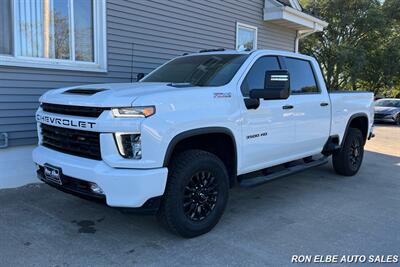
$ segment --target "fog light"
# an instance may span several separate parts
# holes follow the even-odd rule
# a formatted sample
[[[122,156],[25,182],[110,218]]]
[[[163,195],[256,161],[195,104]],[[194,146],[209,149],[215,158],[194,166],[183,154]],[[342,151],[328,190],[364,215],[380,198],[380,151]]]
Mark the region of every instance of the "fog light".
[[[119,152],[124,158],[135,159],[141,159],[142,155],[141,143],[140,134],[115,133],[115,138]]]
[[[90,189],[93,193],[100,194],[104,195],[104,193],[102,189],[95,183],[89,183],[90,185]]]

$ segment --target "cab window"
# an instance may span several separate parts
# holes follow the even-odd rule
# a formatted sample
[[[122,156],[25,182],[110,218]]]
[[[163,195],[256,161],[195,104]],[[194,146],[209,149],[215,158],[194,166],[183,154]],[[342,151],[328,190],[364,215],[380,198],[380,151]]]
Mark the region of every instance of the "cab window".
[[[241,89],[243,96],[248,97],[250,90],[257,89],[264,89],[265,75],[266,71],[276,70],[280,69],[278,58],[274,56],[266,56],[260,58],[255,62],[246,76],[243,82],[242,81]]]
[[[299,59],[287,57],[286,56],[285,61],[286,67],[290,74],[290,81],[291,93],[293,94],[316,93],[320,93],[318,88],[313,70],[310,62],[306,60]]]

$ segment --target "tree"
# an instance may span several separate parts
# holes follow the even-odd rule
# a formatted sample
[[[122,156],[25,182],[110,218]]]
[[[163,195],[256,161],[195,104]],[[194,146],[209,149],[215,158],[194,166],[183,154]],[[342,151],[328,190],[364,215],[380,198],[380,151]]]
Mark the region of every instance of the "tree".
[[[385,57],[390,60],[390,64],[386,64],[385,75],[386,86],[391,89],[386,90],[386,94],[389,96],[400,98],[400,0],[386,0],[383,5],[383,14],[389,19],[387,20],[391,23],[387,26],[390,28],[390,34],[387,43],[386,48],[386,52]]]
[[[348,89],[352,90],[365,89],[380,93],[384,88],[385,92],[399,86],[399,57],[400,53],[398,19],[400,15],[400,0],[388,0],[383,4],[378,0],[308,0],[302,2],[305,11],[323,19],[330,24],[324,31],[310,36],[301,41],[300,46],[301,52],[316,57],[319,61],[325,73],[328,87],[332,89]]]

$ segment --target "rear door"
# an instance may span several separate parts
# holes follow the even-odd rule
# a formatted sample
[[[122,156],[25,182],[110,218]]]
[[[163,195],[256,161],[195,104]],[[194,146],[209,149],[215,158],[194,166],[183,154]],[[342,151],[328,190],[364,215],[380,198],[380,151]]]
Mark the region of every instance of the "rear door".
[[[295,145],[295,122],[291,110],[286,108],[292,103],[290,98],[283,100],[266,100],[260,99],[260,106],[256,109],[247,108],[243,103],[242,144],[243,142],[241,168],[245,172],[256,170],[284,162],[286,158],[292,155],[292,151]],[[257,59],[245,76],[239,84],[243,96],[243,100],[249,97],[250,90],[264,88],[265,76],[266,71],[277,70],[281,69],[278,56],[264,56]]]
[[[320,153],[330,133],[330,102],[328,94],[326,90],[322,90],[316,79],[316,72],[311,62],[303,59],[288,57],[284,57],[284,67],[290,72],[291,90],[291,98],[294,102],[292,111],[295,118],[296,140],[295,154],[310,155]]]

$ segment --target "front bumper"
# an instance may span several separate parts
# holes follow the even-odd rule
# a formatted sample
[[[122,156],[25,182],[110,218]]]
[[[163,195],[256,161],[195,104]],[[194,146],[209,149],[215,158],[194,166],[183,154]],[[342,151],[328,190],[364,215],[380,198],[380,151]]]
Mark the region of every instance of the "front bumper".
[[[80,180],[84,182],[89,182],[96,183],[103,191],[106,204],[113,207],[136,208],[143,206],[145,202],[152,198],[163,195],[166,185],[168,172],[167,168],[143,169],[135,169],[113,168],[102,161],[93,160],[70,155],[55,151],[39,145],[32,153],[33,161],[40,166],[47,164],[60,168],[62,170],[62,174],[70,178]]]
[[[393,118],[390,118],[386,119],[374,119],[374,122],[379,122],[377,123],[381,122],[394,123],[395,121],[395,119]]]
[[[375,114],[374,119],[375,122],[390,122],[392,123],[396,121],[395,119],[395,115],[389,114],[382,115],[380,114]]]

